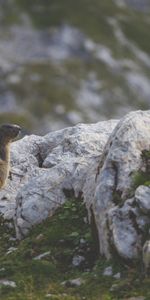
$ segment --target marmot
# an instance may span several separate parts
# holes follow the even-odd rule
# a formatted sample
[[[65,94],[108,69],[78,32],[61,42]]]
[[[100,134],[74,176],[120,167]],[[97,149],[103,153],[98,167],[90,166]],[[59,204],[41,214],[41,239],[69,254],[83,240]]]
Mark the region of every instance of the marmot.
[[[17,136],[21,130],[20,126],[12,124],[2,124],[4,125],[0,126],[0,189],[4,186],[8,177],[10,168],[10,144]]]

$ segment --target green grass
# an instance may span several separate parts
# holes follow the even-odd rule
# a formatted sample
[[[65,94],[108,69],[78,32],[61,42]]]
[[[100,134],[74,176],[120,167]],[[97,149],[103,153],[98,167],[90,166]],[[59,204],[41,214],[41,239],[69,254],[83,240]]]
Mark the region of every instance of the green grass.
[[[134,190],[139,186],[141,185],[150,186],[150,151],[147,150],[143,150],[141,156],[143,163],[143,170],[139,170],[133,174],[133,188]]]
[[[150,282],[149,278],[144,278],[143,273],[141,277],[141,270],[130,266],[124,266],[121,260],[116,257],[113,261],[107,262],[103,257],[97,257],[95,249],[95,244],[92,237],[90,228],[86,221],[87,215],[84,205],[80,200],[68,200],[62,208],[58,210],[52,218],[35,227],[25,239],[19,242],[9,240],[14,233],[5,226],[1,219],[0,234],[0,270],[0,279],[5,279],[14,281],[18,287],[14,288],[0,286],[0,300],[43,300],[47,294],[53,294],[50,299],[73,300],[85,299],[94,300],[121,300],[127,297],[143,295],[148,300],[150,296],[149,286]],[[112,277],[107,277],[102,275],[105,267],[110,265],[113,267],[113,273],[121,272],[121,279],[118,280]],[[80,287],[63,286],[62,282],[70,279],[74,279],[79,277],[85,281]],[[86,261],[77,267],[72,265],[72,258],[76,255],[83,255]],[[51,253],[39,260],[33,260],[38,255],[49,251]],[[12,246],[17,247],[17,250],[6,256],[7,249]],[[110,292],[111,286],[116,284],[114,291]],[[81,239],[84,239],[85,243],[81,244]]]

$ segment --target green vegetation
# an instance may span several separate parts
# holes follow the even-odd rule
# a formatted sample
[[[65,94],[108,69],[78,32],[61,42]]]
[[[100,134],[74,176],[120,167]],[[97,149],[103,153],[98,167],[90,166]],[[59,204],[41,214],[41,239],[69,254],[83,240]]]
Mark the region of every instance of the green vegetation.
[[[96,40],[103,39],[109,43],[112,38],[112,32],[111,27],[108,23],[106,19],[106,15],[110,17],[114,15],[117,12],[121,10],[114,5],[113,1],[105,1],[105,2],[94,0],[91,4],[91,0],[82,0],[78,1],[68,0],[64,0],[62,3],[58,0],[47,0],[46,3],[40,0],[37,0],[32,3],[28,0],[24,0],[20,1],[16,0],[18,7],[29,15],[33,23],[33,25],[39,28],[44,28],[62,25],[62,24],[67,23],[82,29],[85,33],[91,36]],[[84,13],[84,18],[82,17]]]
[[[150,174],[148,174],[142,171],[138,171],[140,172],[136,172],[134,175],[134,186],[135,190],[138,186],[142,185],[149,186],[150,184]]]
[[[125,34],[129,39],[131,41],[135,44],[142,50],[148,53],[150,52],[150,46],[148,42],[149,26],[149,21],[145,14],[137,13],[135,15],[133,14],[127,19],[129,20],[122,20],[121,22],[122,28]],[[141,20],[141,22],[136,22],[138,15]],[[129,21],[131,26],[129,28]]]
[[[29,115],[24,113],[25,114],[21,113],[20,114],[18,113],[11,112],[9,113],[0,113],[0,124],[7,123],[8,123],[8,119],[10,124],[11,123],[12,123],[20,125],[23,128],[32,128],[33,124],[34,126],[33,118],[31,119]]]
[[[17,242],[9,238],[14,234],[1,220],[0,233],[0,280],[5,279],[16,282],[16,288],[0,285],[0,300],[44,300],[48,299],[46,295],[51,294],[50,299],[65,300],[79,300],[83,299],[94,300],[122,300],[132,296],[138,296],[143,295],[148,300],[150,296],[149,283],[150,285],[150,279],[141,276],[141,271],[129,266],[124,266],[118,258],[114,261],[107,262],[103,257],[98,258],[95,254],[95,247],[90,228],[87,222],[87,215],[85,207],[81,201],[73,199],[65,203],[63,207],[59,209],[53,217],[47,220],[40,225],[36,226],[24,240]],[[102,275],[105,268],[111,265],[113,269],[113,274],[121,272],[121,279],[117,279]],[[76,287],[69,284],[63,285],[62,282],[79,277],[84,283],[80,286]],[[71,259],[78,255],[82,256],[86,259],[78,266],[74,266]],[[18,249],[7,255],[7,252],[10,247],[15,247]],[[46,252],[48,253],[39,260],[34,258]]]
[[[59,66],[55,66],[51,63],[44,63],[40,64],[36,63],[37,64],[32,64],[26,65],[26,68],[22,70],[21,75],[20,82],[15,84],[9,84],[11,89],[16,96],[18,103],[23,102],[23,105],[27,110],[32,112],[35,117],[41,117],[46,116],[50,112],[52,112],[55,105],[62,103],[65,105],[68,110],[72,108],[73,104],[72,103],[71,88],[73,88],[72,79],[67,76],[65,71]]]
[[[143,161],[143,170],[140,170],[134,173],[133,178],[133,186],[134,190],[139,186],[141,185],[150,186],[150,151],[146,150],[145,150],[141,152],[143,153],[142,154],[141,157]]]

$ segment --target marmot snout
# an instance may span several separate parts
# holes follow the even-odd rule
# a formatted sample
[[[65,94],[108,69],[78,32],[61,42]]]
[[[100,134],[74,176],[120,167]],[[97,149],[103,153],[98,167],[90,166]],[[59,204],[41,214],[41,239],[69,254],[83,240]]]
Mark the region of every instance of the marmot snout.
[[[2,188],[5,184],[9,174],[10,166],[10,144],[18,135],[21,130],[20,126],[12,124],[2,124],[4,125],[0,126],[0,188]]]

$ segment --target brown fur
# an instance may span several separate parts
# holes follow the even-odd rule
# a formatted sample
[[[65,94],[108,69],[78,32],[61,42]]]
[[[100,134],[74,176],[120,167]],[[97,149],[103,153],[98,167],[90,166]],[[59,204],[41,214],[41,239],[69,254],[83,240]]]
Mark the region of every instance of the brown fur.
[[[21,129],[19,126],[11,124],[5,124],[0,127],[0,189],[5,186],[7,178],[8,178],[10,167],[10,144],[17,136]]]

